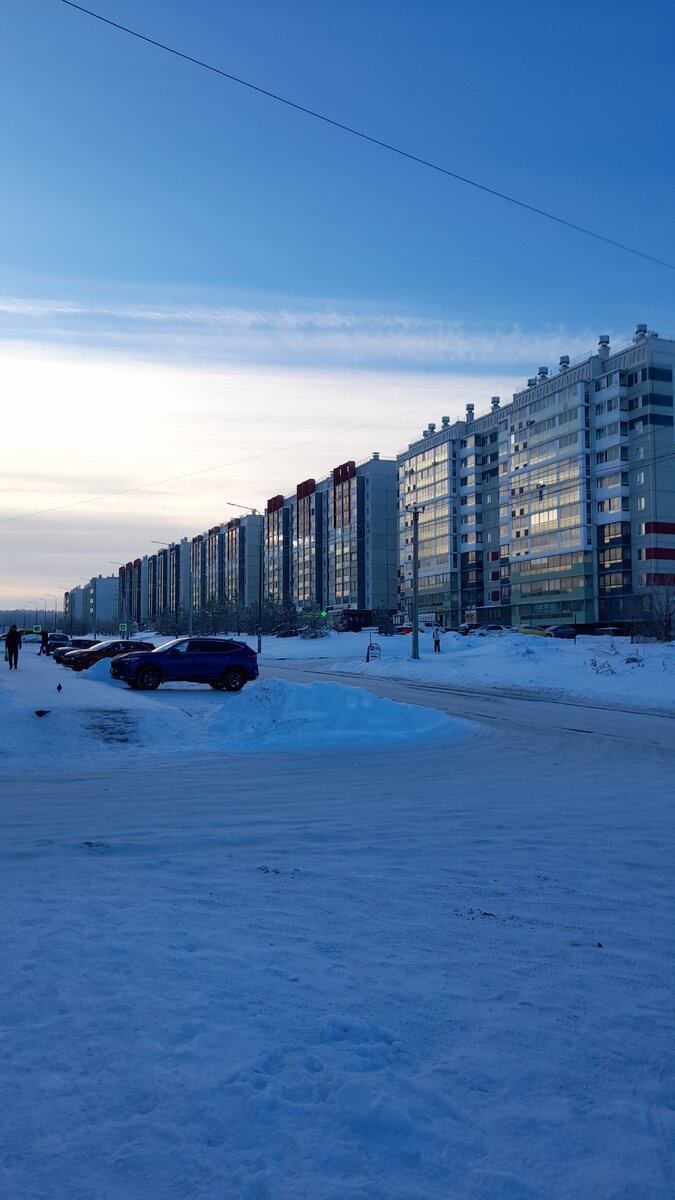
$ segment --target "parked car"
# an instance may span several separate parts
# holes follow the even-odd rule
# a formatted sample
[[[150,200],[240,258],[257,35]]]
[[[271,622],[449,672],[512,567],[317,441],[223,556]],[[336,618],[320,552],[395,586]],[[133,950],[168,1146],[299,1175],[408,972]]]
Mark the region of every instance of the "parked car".
[[[134,649],[150,652],[154,649],[153,643],[149,643],[127,640],[112,640],[95,643],[87,649],[78,649],[67,652],[63,658],[63,665],[71,668],[76,671],[85,670],[105,658],[112,658],[118,655],[125,654]]]
[[[543,626],[522,625],[515,628],[516,633],[538,636],[546,636],[547,628]]]
[[[499,624],[489,624],[487,625],[474,625],[469,627],[466,631],[466,635],[475,637],[496,636],[501,636],[505,631],[505,627]]]
[[[52,654],[53,660],[58,663],[63,663],[64,656],[68,653],[76,649],[86,649],[97,644],[94,639],[80,638],[76,637],[62,645],[55,648]]]
[[[47,653],[52,654],[58,647],[65,646],[70,647],[70,640],[67,634],[52,633],[48,635],[47,646]]]
[[[257,654],[246,643],[214,638],[181,638],[144,653],[137,646],[133,652],[114,657],[109,670],[113,678],[123,680],[132,688],[155,690],[161,683],[173,681],[206,683],[216,690],[239,691],[249,682],[258,678]]]
[[[614,626],[596,628],[594,636],[607,636],[616,637],[629,636],[629,634],[622,628]]]
[[[545,636],[554,638],[567,639],[575,639],[578,633],[577,628],[573,625],[555,625],[547,628]]]

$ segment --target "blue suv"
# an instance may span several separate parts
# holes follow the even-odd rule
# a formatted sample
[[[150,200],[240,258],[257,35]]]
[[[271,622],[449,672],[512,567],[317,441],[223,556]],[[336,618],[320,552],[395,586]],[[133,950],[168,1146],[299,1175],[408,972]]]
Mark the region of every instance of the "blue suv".
[[[207,683],[215,690],[240,691],[248,681],[256,680],[258,673],[257,654],[246,643],[213,638],[180,638],[149,652],[131,652],[111,659],[110,673],[113,678],[125,681],[129,687],[144,690],[155,690],[162,682],[177,681]]]

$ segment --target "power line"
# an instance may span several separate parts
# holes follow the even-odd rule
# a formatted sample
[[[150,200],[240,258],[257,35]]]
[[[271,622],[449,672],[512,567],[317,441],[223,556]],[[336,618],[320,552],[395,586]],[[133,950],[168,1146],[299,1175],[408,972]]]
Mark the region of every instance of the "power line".
[[[63,4],[145,43],[257,93],[314,119],[385,150],[541,217],[667,269],[675,271],[675,264],[659,258],[517,198],[401,148],[300,104],[251,82],[101,15],[69,0],[60,0]]]
[[[1,518],[0,524],[8,523],[94,503],[104,500],[135,493],[146,489],[216,471],[223,470],[274,455],[286,453],[292,450],[361,430],[371,428],[380,422],[372,421],[308,439],[241,458],[156,480],[58,505]],[[405,418],[418,410],[413,409],[398,415]]]

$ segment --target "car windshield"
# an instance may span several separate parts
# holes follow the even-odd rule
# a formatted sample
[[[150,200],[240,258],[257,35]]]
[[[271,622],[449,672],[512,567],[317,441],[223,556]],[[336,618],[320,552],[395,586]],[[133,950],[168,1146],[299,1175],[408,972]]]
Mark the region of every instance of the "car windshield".
[[[155,648],[152,652],[164,652],[173,649],[177,649],[184,652],[187,646],[187,639],[175,639]]]

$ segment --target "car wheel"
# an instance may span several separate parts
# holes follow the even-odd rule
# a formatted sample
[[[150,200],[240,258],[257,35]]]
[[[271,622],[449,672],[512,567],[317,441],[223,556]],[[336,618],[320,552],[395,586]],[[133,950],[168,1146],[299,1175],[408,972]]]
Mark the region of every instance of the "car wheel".
[[[154,667],[149,666],[141,669],[135,681],[138,687],[142,690],[153,690],[157,689],[161,681],[161,676],[159,671]]]
[[[242,690],[247,680],[245,672],[240,668],[233,667],[224,673],[221,681],[219,681],[221,687],[229,691],[236,692]]]

